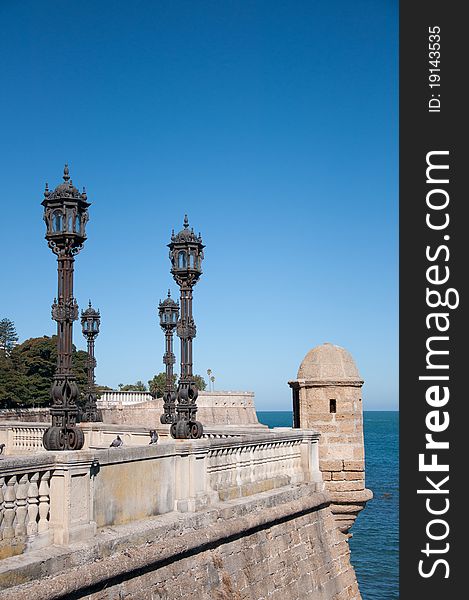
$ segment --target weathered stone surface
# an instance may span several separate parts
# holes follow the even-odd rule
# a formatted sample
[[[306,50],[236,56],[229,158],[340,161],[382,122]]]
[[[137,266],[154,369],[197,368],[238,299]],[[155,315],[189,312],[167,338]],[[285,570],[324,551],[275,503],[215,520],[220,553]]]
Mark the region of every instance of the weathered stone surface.
[[[333,492],[340,492],[360,490],[364,490],[364,480],[358,481],[332,481],[328,482],[328,491]]]
[[[334,501],[333,510],[341,530],[346,533],[354,520],[350,510],[343,508],[349,503],[357,513],[364,507],[362,496],[365,485],[363,428],[361,389],[363,382],[351,355],[344,348],[326,343],[311,350],[305,357],[299,369],[297,379],[289,382],[293,390],[293,398],[294,412],[301,428],[315,428],[321,433],[319,449],[320,468],[326,487]],[[337,494],[346,494],[339,502]],[[368,491],[367,500],[373,495]]]
[[[175,600],[195,597],[199,600],[302,600],[309,597],[318,600],[361,600],[353,569],[350,564],[348,544],[338,530],[330,509],[328,495],[316,492],[315,484],[301,484],[226,503],[192,514],[169,513],[136,524],[104,529],[87,545],[77,544],[66,549],[53,547],[0,562],[0,585],[2,600],[47,600],[85,597],[91,600],[143,599]]]
[[[320,463],[320,467],[322,471],[336,471],[338,472],[343,470],[343,460],[339,460],[335,459],[337,460],[322,460]]]
[[[364,471],[365,467],[363,461],[351,461],[345,460],[344,463],[344,470],[347,471]]]

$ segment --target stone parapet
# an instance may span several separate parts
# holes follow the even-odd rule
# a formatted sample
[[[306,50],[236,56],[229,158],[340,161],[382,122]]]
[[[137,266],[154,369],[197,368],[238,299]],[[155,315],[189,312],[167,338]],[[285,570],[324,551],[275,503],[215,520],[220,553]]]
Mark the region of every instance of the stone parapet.
[[[269,431],[253,435],[241,434],[228,438],[209,438],[198,440],[171,440],[155,445],[84,450],[76,452],[44,452],[30,456],[6,457],[1,460],[0,495],[0,547],[3,557],[31,551],[39,544],[52,543],[62,545],[92,538],[97,528],[120,525],[171,512],[193,512],[222,501],[251,496],[260,492],[302,483],[312,483],[319,492],[324,486],[319,469],[318,436],[315,432],[287,430],[279,432]],[[47,528],[47,535],[37,540]]]
[[[329,509],[329,495],[317,491],[315,484],[303,483],[212,506],[193,514],[170,513],[133,524],[101,530],[87,545],[77,544],[65,548],[56,546],[24,556],[4,560],[0,565],[0,586],[2,600],[63,600],[74,597],[86,597],[90,600],[117,600],[123,597],[145,600],[152,597],[164,600],[175,600],[196,597],[200,600],[259,600],[268,596],[274,600],[298,600],[303,597],[318,600],[360,600],[355,574],[350,564],[348,545],[337,529]]]

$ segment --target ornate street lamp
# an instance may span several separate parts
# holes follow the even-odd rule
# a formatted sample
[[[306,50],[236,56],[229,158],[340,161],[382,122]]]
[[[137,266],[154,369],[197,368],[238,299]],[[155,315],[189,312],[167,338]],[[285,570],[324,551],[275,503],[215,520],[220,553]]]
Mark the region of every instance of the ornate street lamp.
[[[180,318],[177,324],[177,334],[181,341],[181,372],[177,392],[176,421],[171,425],[170,432],[173,437],[178,439],[199,438],[204,434],[202,424],[196,420],[198,390],[195,384],[192,370],[193,366],[192,341],[196,334],[196,328],[192,313],[192,291],[202,272],[201,264],[204,257],[203,251],[204,247],[200,234],[196,236],[193,229],[189,230],[187,215],[185,215],[183,228],[176,236],[173,231],[169,248],[169,255],[172,265],[171,272],[180,289]]]
[[[87,341],[87,350],[88,354],[87,363],[87,386],[85,394],[85,404],[80,416],[82,421],[92,422],[101,421],[97,406],[96,400],[95,373],[96,361],[94,351],[95,340],[99,333],[100,319],[100,313],[94,309],[90,300],[88,308],[81,313],[81,318],[82,332]]]
[[[53,253],[57,256],[58,268],[58,295],[52,306],[52,317],[57,323],[57,367],[51,390],[52,405],[50,409],[52,424],[45,432],[43,438],[44,447],[48,450],[80,450],[85,442],[82,430],[76,426],[78,411],[77,401],[79,393],[72,367],[72,337],[73,321],[78,318],[78,306],[73,296],[73,274],[74,256],[81,250],[86,239],[85,229],[88,218],[88,204],[85,190],[81,193],[73,185],[70,179],[68,166],[65,165],[63,177],[64,181],[51,192],[46,184],[43,203],[46,228],[46,239]]]
[[[160,325],[165,334],[165,352],[163,356],[166,372],[166,382],[164,396],[164,414],[161,415],[160,420],[162,424],[171,424],[176,422],[176,413],[175,408],[176,398],[176,394],[173,383],[173,366],[175,363],[175,356],[173,352],[173,333],[177,326],[179,315],[179,304],[172,299],[170,295],[170,290],[168,290],[168,296],[163,302],[159,302],[158,310],[160,321]]]

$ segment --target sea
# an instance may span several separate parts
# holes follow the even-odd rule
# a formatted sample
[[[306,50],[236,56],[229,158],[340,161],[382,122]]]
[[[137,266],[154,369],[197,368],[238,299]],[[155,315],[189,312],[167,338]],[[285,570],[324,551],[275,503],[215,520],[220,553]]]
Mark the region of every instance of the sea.
[[[366,487],[373,491],[374,497],[359,515],[352,529],[353,536],[350,540],[351,561],[355,569],[363,600],[397,600],[399,596],[398,562],[399,550],[398,524],[399,520],[399,413],[395,411],[364,411],[365,457],[366,461]],[[259,422],[272,427],[292,427],[292,411],[257,411]]]

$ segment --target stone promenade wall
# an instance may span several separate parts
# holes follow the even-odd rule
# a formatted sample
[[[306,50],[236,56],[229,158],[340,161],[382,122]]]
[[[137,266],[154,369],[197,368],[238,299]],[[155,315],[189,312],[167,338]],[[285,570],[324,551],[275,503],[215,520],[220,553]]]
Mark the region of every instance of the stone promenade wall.
[[[205,425],[212,426],[223,425],[266,428],[258,422],[254,401],[254,393],[250,392],[219,391],[211,392],[200,392],[197,401],[198,410],[197,419]],[[145,425],[153,427],[158,427],[160,423],[160,416],[163,412],[163,402],[161,398],[155,399],[147,392],[104,392],[97,404],[101,410],[104,422],[108,423],[126,425]]]
[[[27,408],[23,409],[19,408],[17,409],[0,409],[0,422],[8,422],[12,421],[19,422],[50,423],[50,412],[48,408]]]
[[[330,511],[328,494],[318,492],[315,484],[302,484],[267,492],[225,503],[194,513],[171,513],[141,522],[101,531],[86,547],[81,544],[62,549],[55,547],[29,553],[27,563],[21,563],[20,557],[13,557],[0,564],[0,595],[3,600],[58,600],[85,598],[92,600],[173,600],[189,598],[200,600],[300,600],[308,598],[316,600],[360,600],[356,578],[349,561],[349,548]],[[9,570],[1,566],[8,562]]]

